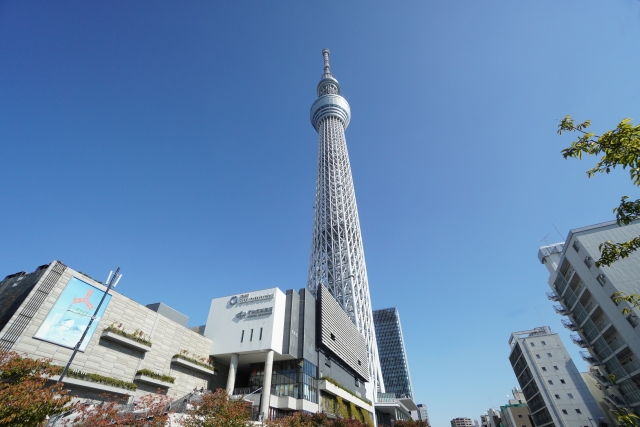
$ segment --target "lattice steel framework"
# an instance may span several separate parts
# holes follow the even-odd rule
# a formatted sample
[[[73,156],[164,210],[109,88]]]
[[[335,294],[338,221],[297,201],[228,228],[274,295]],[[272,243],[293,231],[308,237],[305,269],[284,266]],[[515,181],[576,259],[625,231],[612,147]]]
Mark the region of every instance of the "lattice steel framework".
[[[350,106],[340,94],[340,86],[337,80],[331,75],[329,63],[329,50],[324,48],[324,74],[317,88],[318,99],[313,104],[311,110],[311,121],[319,136],[318,163],[313,233],[308,284],[308,289],[315,294],[320,285],[324,285],[328,289],[364,336],[367,343],[371,379],[375,399],[376,391],[384,392],[384,388],[379,361],[363,247],[353,182],[345,137],[345,132],[350,120]]]

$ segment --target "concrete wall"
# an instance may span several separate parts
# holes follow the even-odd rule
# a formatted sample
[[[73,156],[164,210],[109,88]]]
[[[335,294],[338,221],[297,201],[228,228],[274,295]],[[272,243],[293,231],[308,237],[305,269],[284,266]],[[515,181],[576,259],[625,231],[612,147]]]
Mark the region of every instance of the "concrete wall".
[[[175,377],[175,384],[168,389],[167,394],[172,397],[181,397],[196,388],[207,387],[211,376],[171,363],[172,356],[184,349],[199,357],[208,357],[211,346],[210,340],[176,323],[117,292],[111,291],[112,297],[85,351],[77,354],[70,368],[132,382],[138,370],[145,368]],[[33,338],[43,321],[71,278],[75,277],[101,290],[105,291],[106,287],[92,279],[67,267],[63,272],[11,348],[20,353],[25,353],[30,357],[38,357],[51,358],[54,364],[64,365],[68,362],[72,349]],[[101,337],[102,331],[113,323],[122,324],[127,333],[139,329],[149,336],[152,343],[150,351],[142,352]],[[46,274],[26,299],[0,334],[0,339],[18,319],[47,277]],[[138,383],[139,388],[135,395],[139,396],[148,392],[155,392],[157,387]],[[95,391],[80,390],[79,394],[88,397],[94,397]]]

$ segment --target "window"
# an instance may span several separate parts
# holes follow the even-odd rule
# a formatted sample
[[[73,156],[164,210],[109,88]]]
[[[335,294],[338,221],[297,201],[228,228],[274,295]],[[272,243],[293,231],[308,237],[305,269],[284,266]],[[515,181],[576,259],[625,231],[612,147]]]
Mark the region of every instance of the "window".
[[[333,341],[336,341],[336,338],[334,334],[332,333],[331,332],[330,336]]]
[[[572,245],[573,249],[577,252],[579,251],[579,246],[577,240],[574,240],[573,244]]]
[[[244,336],[244,330],[242,330],[241,337],[240,343],[241,342],[243,342]]]
[[[606,279],[605,275],[601,273],[597,277],[598,282],[603,286],[606,284]]]
[[[567,410],[564,409],[562,410],[563,414],[567,414],[568,416],[568,414]]]
[[[568,397],[571,398],[573,398],[573,395],[570,393],[568,393]]]
[[[559,370],[559,368],[557,366],[553,366],[555,370]]]
[[[590,256],[586,256],[584,260],[584,264],[589,268],[591,267],[592,263],[592,258]]]
[[[576,409],[576,413],[581,414],[581,410],[580,409]]]
[[[614,302],[616,306],[619,305],[620,301],[616,296],[615,298],[616,293],[613,293],[610,298],[611,298],[613,302]]]
[[[547,371],[546,367],[542,367],[542,371]]]
[[[522,418],[524,417],[520,414],[519,413],[518,418]]]
[[[329,367],[331,367],[331,359],[328,357],[326,357],[325,361],[325,365]]]
[[[627,321],[632,325],[630,326],[634,327],[634,328],[638,326],[638,322],[637,317],[635,314],[630,314],[627,318],[626,316]]]
[[[540,359],[540,355],[538,354],[536,354],[536,358]]]
[[[259,340],[262,340],[263,328],[260,328],[260,331]]]
[[[356,387],[360,387],[360,382],[358,378],[355,378],[355,385]]]
[[[548,380],[548,382],[550,385],[554,385],[553,384],[552,380]]]
[[[546,342],[545,341],[541,341],[542,346],[543,345],[546,345]]]
[[[565,380],[564,379],[560,379],[560,381],[562,384],[566,384]]]
[[[533,347],[535,346],[534,342],[530,342],[530,346]]]
[[[559,394],[555,394],[556,399],[560,399],[560,395]]]
[[[253,329],[251,329],[250,337],[250,341],[252,341],[253,337]]]
[[[549,357],[552,357],[552,354],[551,353],[547,353],[548,358]]]

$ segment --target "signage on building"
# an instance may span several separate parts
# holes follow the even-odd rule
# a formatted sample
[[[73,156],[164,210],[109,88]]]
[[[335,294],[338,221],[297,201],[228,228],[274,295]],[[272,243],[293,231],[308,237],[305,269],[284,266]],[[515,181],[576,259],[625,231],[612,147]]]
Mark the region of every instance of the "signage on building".
[[[238,296],[234,296],[230,299],[229,304],[232,305],[248,303],[253,302],[264,301],[273,299],[274,295],[273,293],[269,294],[261,295],[251,297],[247,294],[243,294]]]
[[[104,292],[73,276],[33,337],[39,339],[70,348],[74,348],[80,339],[93,315],[95,307],[103,296]],[[108,294],[96,317],[96,321],[91,325],[79,349],[84,352],[111,299],[112,295]]]
[[[247,317],[253,317],[266,316],[271,315],[273,311],[273,307],[269,307],[267,308],[258,309],[254,310],[242,311],[236,314],[236,317],[240,319]]]

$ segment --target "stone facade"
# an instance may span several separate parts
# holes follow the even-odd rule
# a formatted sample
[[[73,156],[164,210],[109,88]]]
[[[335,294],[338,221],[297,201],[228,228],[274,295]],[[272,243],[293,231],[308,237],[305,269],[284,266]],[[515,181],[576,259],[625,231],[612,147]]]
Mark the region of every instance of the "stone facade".
[[[208,358],[212,347],[211,340],[112,290],[112,297],[85,351],[78,352],[72,364],[71,369],[97,374],[137,384],[138,390],[129,392],[135,397],[151,392],[159,391],[174,398],[180,397],[198,388],[208,389],[210,381],[214,379],[213,375],[188,364],[172,361],[173,356],[186,349],[192,356]],[[72,349],[34,338],[35,333],[73,276],[101,290],[106,290],[106,287],[85,275],[54,261],[0,333],[0,340],[4,348],[26,354],[30,357],[51,358],[54,364],[64,366],[72,353]],[[105,337],[104,329],[112,324],[119,325],[127,332],[142,331],[151,342],[151,347],[133,345],[117,336]],[[103,391],[114,390],[101,384],[80,381],[71,377],[66,385],[76,396],[94,398]],[[135,375],[140,369],[148,369],[156,373],[175,377],[175,382],[168,387],[161,387]],[[58,279],[39,306],[35,300],[39,289],[46,281],[49,274]],[[6,337],[9,331],[23,330],[11,339]],[[53,268],[63,273],[54,275]],[[122,389],[122,395],[127,391]]]

